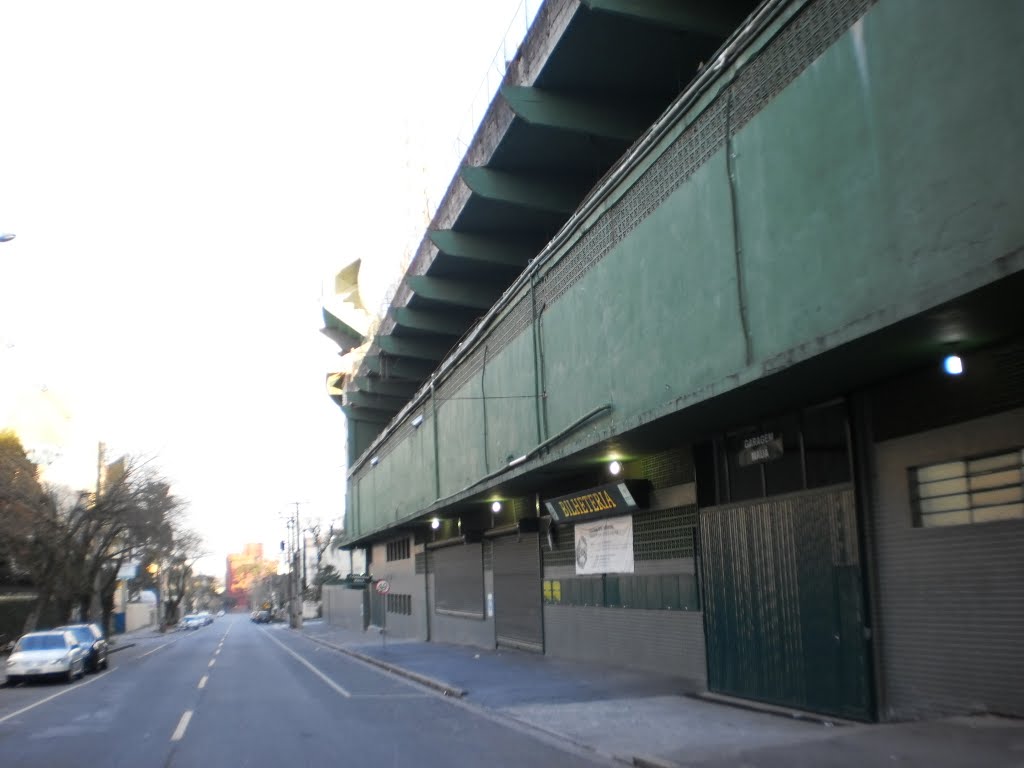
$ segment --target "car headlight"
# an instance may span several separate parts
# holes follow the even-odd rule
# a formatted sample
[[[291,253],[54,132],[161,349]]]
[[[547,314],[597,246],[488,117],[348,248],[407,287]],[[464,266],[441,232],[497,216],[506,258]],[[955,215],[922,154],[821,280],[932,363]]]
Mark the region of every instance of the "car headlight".
[[[68,664],[70,661],[70,655],[62,657],[49,662],[49,666],[62,666]]]

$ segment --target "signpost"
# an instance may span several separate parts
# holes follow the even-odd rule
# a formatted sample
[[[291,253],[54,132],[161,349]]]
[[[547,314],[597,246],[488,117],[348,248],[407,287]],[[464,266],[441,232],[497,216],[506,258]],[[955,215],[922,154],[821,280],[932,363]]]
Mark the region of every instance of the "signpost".
[[[386,600],[386,596],[390,591],[390,583],[385,579],[381,579],[374,583],[374,590]],[[380,627],[379,632],[382,639],[382,647],[386,647],[386,614],[387,610],[386,607],[381,611],[381,615],[384,620],[384,624]]]

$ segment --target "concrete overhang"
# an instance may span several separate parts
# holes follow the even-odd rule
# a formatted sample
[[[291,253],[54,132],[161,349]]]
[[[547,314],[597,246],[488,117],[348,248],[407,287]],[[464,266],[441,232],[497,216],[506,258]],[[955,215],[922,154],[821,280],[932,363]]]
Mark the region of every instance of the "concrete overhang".
[[[503,83],[489,106],[464,157],[463,166],[450,183],[357,373],[346,383],[346,389],[368,391],[375,382],[398,381],[415,393],[437,368],[439,350],[452,349],[562,227],[593,188],[641,134],[689,84],[724,41],[758,5],[754,0],[688,0],[684,2],[600,0],[550,0],[544,3],[513,60],[508,63]]]

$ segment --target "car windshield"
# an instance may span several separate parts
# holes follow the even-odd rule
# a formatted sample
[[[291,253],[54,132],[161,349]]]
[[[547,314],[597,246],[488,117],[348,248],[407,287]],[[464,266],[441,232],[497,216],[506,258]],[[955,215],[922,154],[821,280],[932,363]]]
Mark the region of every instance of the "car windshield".
[[[93,643],[93,638],[92,633],[88,627],[84,626],[77,627],[70,627],[67,631],[71,632],[80,643]]]
[[[15,652],[22,651],[61,650],[66,648],[66,642],[64,636],[59,634],[46,634],[44,635],[30,635],[21,638],[16,645]]]

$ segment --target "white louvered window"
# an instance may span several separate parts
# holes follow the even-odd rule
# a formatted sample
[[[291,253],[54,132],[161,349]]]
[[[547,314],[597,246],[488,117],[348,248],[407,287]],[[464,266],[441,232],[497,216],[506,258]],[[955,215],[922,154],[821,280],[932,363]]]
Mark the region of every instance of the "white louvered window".
[[[910,476],[915,515],[914,524],[918,527],[934,527],[973,524],[1012,519],[1024,519],[1024,449],[1017,449],[1010,452],[925,466],[910,470]]]

